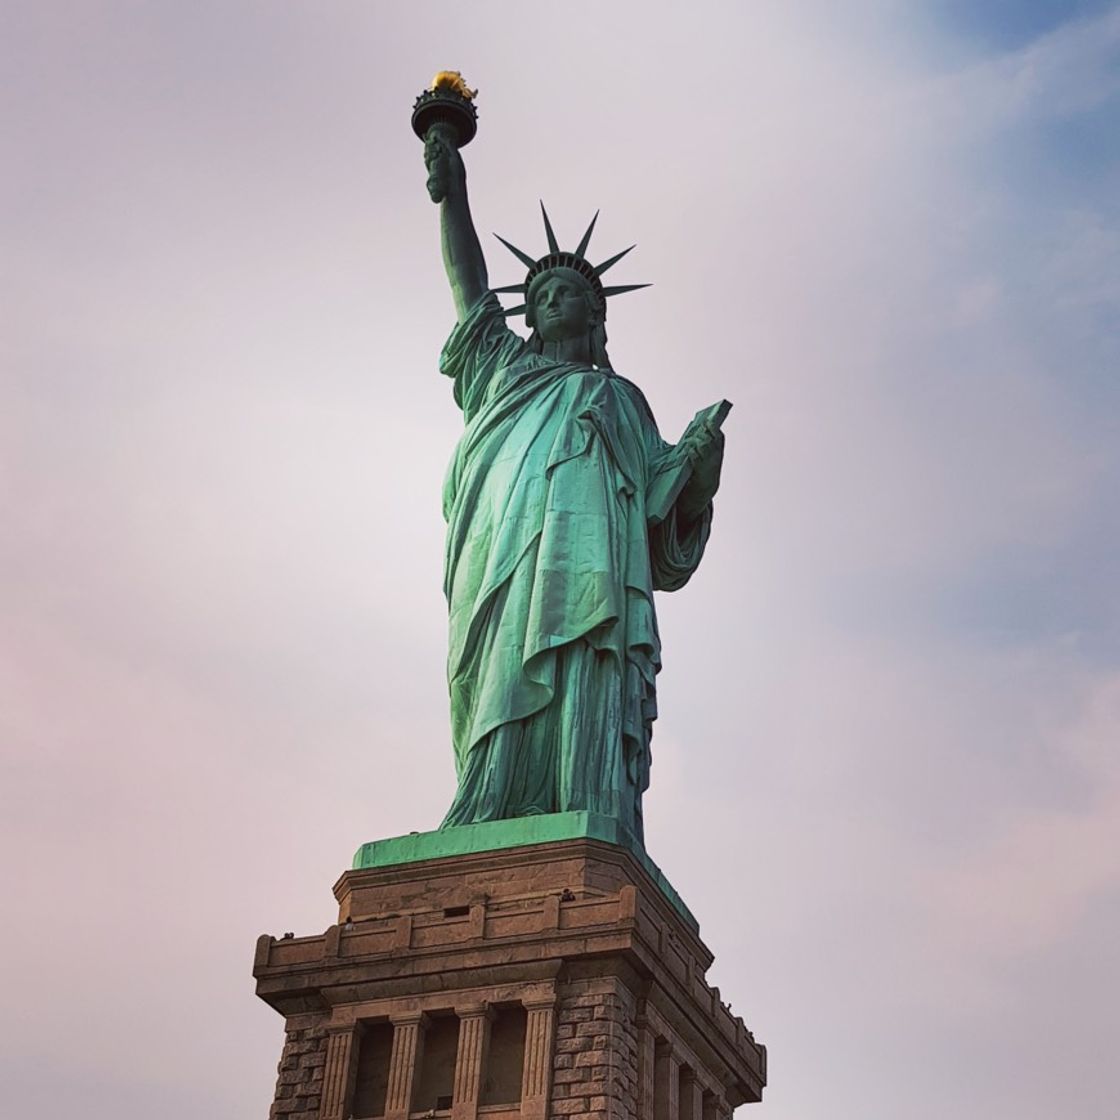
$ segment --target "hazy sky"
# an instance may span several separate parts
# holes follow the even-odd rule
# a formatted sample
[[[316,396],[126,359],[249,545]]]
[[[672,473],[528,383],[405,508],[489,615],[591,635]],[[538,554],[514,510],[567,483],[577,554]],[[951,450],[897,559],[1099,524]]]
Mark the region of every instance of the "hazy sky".
[[[12,1116],[234,1120],[268,1114],[283,1021],[253,995],[250,958],[258,933],[318,933],[334,920],[331,886],[361,842],[438,824],[454,789],[443,668],[441,476],[462,423],[435,360],[453,317],[409,107],[436,69],[453,66],[479,87],[480,134],[466,153],[475,214],[498,285],[522,276],[490,230],[533,252],[543,246],[538,197],[566,243],[602,208],[593,248],[602,256],[639,242],[612,278],[655,285],[611,302],[614,365],[643,386],[668,439],[720,396],[735,401],[712,542],[692,584],[660,602],[664,658],[647,846],[694,911],[717,960],[710,975],[771,1051],[766,1102],[741,1114],[777,1120],[1109,1120],[1116,1115],[1115,1061],[1120,1025],[1120,4],[997,0],[782,0],[737,4],[28,3],[2,5],[3,137],[0,369],[0,843],[5,901],[0,1111]]]

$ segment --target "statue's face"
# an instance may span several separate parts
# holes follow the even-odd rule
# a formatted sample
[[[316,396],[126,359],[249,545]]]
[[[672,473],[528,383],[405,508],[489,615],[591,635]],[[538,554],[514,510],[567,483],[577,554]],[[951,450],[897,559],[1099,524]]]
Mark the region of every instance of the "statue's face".
[[[593,314],[586,287],[579,280],[560,273],[555,276],[545,278],[535,289],[533,295],[533,312],[535,328],[544,341],[559,341],[576,337],[586,338],[592,324]]]

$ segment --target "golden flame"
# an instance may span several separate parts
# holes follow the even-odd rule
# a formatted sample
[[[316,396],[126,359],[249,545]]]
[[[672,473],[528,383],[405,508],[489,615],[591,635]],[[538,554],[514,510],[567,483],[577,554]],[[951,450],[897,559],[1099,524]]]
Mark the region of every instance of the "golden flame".
[[[468,100],[472,100],[477,94],[477,90],[470,90],[459,71],[440,71],[435,76],[430,87],[431,91],[444,90],[449,90],[463,97]]]

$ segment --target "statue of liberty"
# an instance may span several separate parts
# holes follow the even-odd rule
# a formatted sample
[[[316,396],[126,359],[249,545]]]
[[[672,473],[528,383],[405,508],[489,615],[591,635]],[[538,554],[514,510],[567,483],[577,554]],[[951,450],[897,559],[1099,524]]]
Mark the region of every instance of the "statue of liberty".
[[[642,843],[641,797],[650,780],[650,745],[661,656],[653,592],[681,589],[699,564],[708,538],[723,454],[722,422],[727,402],[699,413],[676,446],[663,441],[642,391],[612,368],[606,347],[606,299],[644,285],[605,287],[600,279],[629,249],[594,267],[586,257],[595,219],[572,252],[561,250],[542,205],[548,252],[538,260],[503,241],[528,270],[523,283],[493,290],[470,212],[460,146],[474,134],[472,105],[469,132],[445,118],[416,129],[424,137],[429,194],[440,206],[443,257],[458,319],[441,355],[440,369],[451,381],[466,424],[448,470],[442,502],[447,525],[445,588],[450,617],[448,677],[458,789],[442,827],[582,809],[613,818]],[[523,311],[531,334],[527,340],[507,327],[505,316]],[[504,312],[496,292],[523,292],[524,305]],[[474,96],[462,86],[459,100]]]

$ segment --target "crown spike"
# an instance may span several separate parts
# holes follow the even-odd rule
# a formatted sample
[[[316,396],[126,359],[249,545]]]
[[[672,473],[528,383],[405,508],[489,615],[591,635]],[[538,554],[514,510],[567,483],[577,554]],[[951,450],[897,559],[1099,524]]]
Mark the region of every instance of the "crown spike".
[[[532,258],[503,238],[495,232],[494,236],[529,269],[533,269],[537,262]]]
[[[560,253],[560,248],[542,200],[539,201],[550,253]]]
[[[522,304],[508,309],[503,309],[503,315],[508,316],[523,313],[526,311],[526,304]]]
[[[526,283],[519,283],[490,289],[497,294],[519,294],[524,295],[528,289]]]
[[[591,221],[578,246],[575,251],[575,256],[584,257],[592,235],[599,213],[598,209]]]
[[[650,283],[638,284],[603,287],[603,293],[604,297],[608,297],[652,286]]]
[[[593,269],[596,276],[600,276],[625,256],[637,246],[633,245],[616,254]]]

